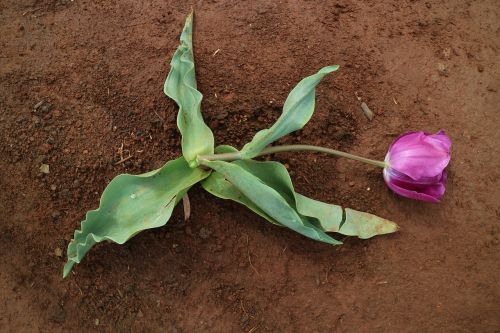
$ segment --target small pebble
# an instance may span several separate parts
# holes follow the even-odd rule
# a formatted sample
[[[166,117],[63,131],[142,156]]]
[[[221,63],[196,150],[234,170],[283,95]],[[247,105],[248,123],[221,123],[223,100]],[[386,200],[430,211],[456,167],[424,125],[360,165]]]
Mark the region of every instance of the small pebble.
[[[49,174],[49,165],[47,164],[41,164],[40,169],[39,167],[40,172],[44,173],[45,174]]]
[[[34,110],[36,110],[44,104],[44,101],[42,101],[38,102],[35,106],[34,104]]]
[[[350,181],[349,183],[349,187],[350,185],[351,187],[355,185],[355,182],[354,181]]]
[[[444,48],[442,52],[442,54],[444,58],[449,60],[451,56],[452,51],[451,48]]]
[[[209,238],[209,237],[211,234],[210,230],[204,227],[202,227],[199,232],[199,234],[200,238],[205,239]]]
[[[45,102],[38,108],[41,113],[45,114],[49,112],[52,108],[52,104],[48,102]]]
[[[438,71],[440,75],[447,76],[449,75],[449,70],[447,66],[443,63],[438,63],[437,66]]]

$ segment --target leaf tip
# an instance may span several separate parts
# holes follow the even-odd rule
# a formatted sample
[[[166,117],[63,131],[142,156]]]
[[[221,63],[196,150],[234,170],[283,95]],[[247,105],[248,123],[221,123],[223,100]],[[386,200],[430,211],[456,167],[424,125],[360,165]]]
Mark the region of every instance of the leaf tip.
[[[330,73],[334,71],[336,71],[341,67],[338,65],[332,65],[324,67],[319,71],[326,74]]]
[[[67,263],[64,265],[63,272],[63,279],[65,279],[69,274],[71,272],[72,268],[75,263],[75,262],[70,259],[69,259]]]

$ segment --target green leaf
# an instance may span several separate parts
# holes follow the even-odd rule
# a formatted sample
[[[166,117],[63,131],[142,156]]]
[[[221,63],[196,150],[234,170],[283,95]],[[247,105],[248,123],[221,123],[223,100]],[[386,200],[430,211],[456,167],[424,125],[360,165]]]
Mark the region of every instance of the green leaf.
[[[326,203],[312,199],[295,192],[291,179],[285,167],[277,162],[262,162],[251,160],[241,160],[231,162],[255,176],[262,182],[276,190],[299,215],[303,220],[305,219],[327,232],[336,232],[344,235],[355,236],[364,239],[383,234],[391,233],[398,230],[398,226],[393,222],[368,213],[362,212],[347,208],[345,210],[340,206]],[[236,201],[242,204],[274,224],[281,224],[264,212],[229,181],[225,180],[221,174],[215,172],[202,182],[202,186],[209,192],[219,197]],[[234,152],[235,148],[227,147],[217,147],[216,153]]]
[[[310,119],[314,113],[315,105],[315,88],[324,76],[338,69],[338,65],[323,67],[315,74],[307,77],[300,81],[288,96],[284,104],[282,114],[271,128],[259,131],[250,142],[245,145],[241,151],[241,158],[248,159],[257,156],[266,146],[284,136],[303,127]]]
[[[192,167],[197,166],[196,157],[199,155],[213,154],[214,140],[213,133],[203,120],[201,109],[202,94],[198,91],[196,82],[192,38],[192,34],[193,12],[187,18],[180,39],[181,43],[174,55],[171,62],[171,69],[164,85],[164,93],[175,101],[179,107],[177,122],[178,127],[182,135],[182,149],[183,155]]]
[[[277,225],[282,226],[263,211],[242,193],[221,174],[217,172],[212,172],[209,177],[208,177],[200,183],[206,191],[222,199],[230,199],[246,206],[255,213],[261,216],[270,222]],[[227,145],[222,145],[215,147],[215,154],[234,153],[239,151],[235,148]]]
[[[258,178],[245,170],[235,163],[230,163],[222,161],[211,161],[203,160],[202,164],[208,166],[220,174],[231,184],[249,200],[263,212],[282,225],[287,227],[309,238],[331,244],[338,244],[341,243],[326,234],[322,229],[310,223],[308,219],[302,219],[299,215],[276,190],[267,185]]]
[[[255,213],[259,215],[274,224],[281,226],[281,224],[277,222],[271,217],[267,214],[249,199],[242,193],[231,183],[225,179],[223,175],[217,172],[212,172],[212,174],[202,182],[203,188],[210,193],[220,198],[225,199],[230,199],[244,205]]]
[[[225,179],[223,175],[217,172],[212,172],[212,174],[203,181],[201,183],[203,188],[210,193],[220,198],[232,200],[244,205],[255,213],[259,215],[274,224],[281,226],[281,224],[277,222],[263,211],[243,194],[231,183]],[[226,145],[220,145],[215,148],[215,153],[220,154],[237,152],[236,148]]]
[[[296,193],[296,197],[297,210],[302,214],[307,216],[316,218],[323,229],[328,232],[336,232],[345,235],[352,236],[356,236],[362,239],[370,238],[374,236],[396,232],[399,227],[393,222],[379,217],[375,215],[355,210],[349,208],[345,208],[345,218],[342,207],[326,203],[309,198],[300,194]]]
[[[79,263],[84,256],[94,244],[106,240],[122,244],[141,231],[165,225],[170,217],[175,206],[192,185],[207,177],[211,172],[196,168],[190,168],[185,159],[181,158],[170,161],[161,168],[141,175],[122,174],[114,178],[102,193],[99,209],[87,212],[85,220],[81,224],[81,230],[75,231],[73,240],[69,244],[67,252],[68,260],[64,268],[63,277],[67,276],[75,263]]]
[[[296,208],[297,212],[302,215],[316,219],[322,229],[328,232],[336,232],[344,235],[355,236],[365,239],[377,235],[389,233],[397,231],[398,227],[394,222],[381,218],[371,214],[347,208],[345,208],[345,218],[343,207],[314,200],[295,192],[293,186],[291,179],[285,167],[280,163],[271,161],[267,162],[262,162],[251,160],[241,160],[233,162],[237,164],[249,172],[255,175],[262,181],[275,189],[286,198],[292,198],[288,200],[292,207]]]

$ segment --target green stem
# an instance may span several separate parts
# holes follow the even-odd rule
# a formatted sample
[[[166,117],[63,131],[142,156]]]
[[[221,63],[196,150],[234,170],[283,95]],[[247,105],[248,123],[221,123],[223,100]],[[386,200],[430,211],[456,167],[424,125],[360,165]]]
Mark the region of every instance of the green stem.
[[[331,155],[348,158],[354,160],[362,162],[383,168],[387,166],[385,162],[366,158],[354,155],[344,152],[336,150],[318,146],[308,145],[284,145],[280,146],[272,146],[264,149],[257,155],[260,156],[283,152],[304,151],[308,151],[319,152]],[[239,151],[232,153],[228,153],[209,155],[199,156],[198,159],[203,160],[211,160],[230,161],[237,160],[241,159]]]

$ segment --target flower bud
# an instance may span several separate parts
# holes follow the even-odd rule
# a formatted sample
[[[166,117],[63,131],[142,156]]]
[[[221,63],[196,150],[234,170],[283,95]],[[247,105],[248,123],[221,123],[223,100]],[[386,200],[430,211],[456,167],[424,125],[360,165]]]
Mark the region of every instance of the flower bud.
[[[451,140],[442,130],[435,134],[431,134],[423,132],[410,132],[402,135],[394,141],[390,147],[385,159],[386,166],[383,171],[384,180],[390,189],[396,193],[402,196],[413,199],[431,202],[439,202],[445,191],[445,186],[447,179],[446,168],[450,160],[451,156],[450,150],[451,146]]]

